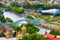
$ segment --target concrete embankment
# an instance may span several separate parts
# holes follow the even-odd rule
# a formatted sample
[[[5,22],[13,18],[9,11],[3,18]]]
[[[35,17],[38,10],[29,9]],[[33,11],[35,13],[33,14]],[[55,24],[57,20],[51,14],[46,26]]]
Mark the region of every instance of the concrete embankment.
[[[47,23],[41,23],[41,27],[48,29],[51,29],[60,30],[60,26],[55,25]]]

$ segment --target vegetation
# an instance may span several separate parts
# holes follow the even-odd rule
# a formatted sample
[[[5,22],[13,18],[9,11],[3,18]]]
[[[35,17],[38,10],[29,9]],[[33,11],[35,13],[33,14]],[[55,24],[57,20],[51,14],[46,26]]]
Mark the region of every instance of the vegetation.
[[[21,7],[21,5],[20,4],[16,2],[12,2],[11,5],[11,6],[16,7]]]
[[[5,37],[5,34],[2,32],[0,32],[0,37]]]
[[[51,30],[50,34],[56,35],[60,35],[60,30]]]
[[[22,40],[45,40],[45,37],[44,39],[43,35],[38,34],[34,33],[36,34],[31,34],[23,36]]]
[[[35,16],[36,19],[42,20],[46,22],[47,23],[49,23],[55,25],[60,26],[60,16],[52,16],[46,15],[48,16],[39,15],[41,16]],[[43,17],[42,18],[42,16],[43,16]]]
[[[28,24],[24,24],[26,28],[27,32],[27,33],[31,34],[39,31],[40,29],[36,27],[35,26],[33,23],[26,23]],[[21,31],[23,26],[24,25],[19,26],[15,26],[11,25],[12,28],[16,31]]]
[[[35,19],[30,15],[28,15],[27,18],[31,19]]]
[[[9,18],[6,18],[6,20],[3,14],[3,12],[4,11],[0,10],[0,27],[1,25],[4,26],[3,23],[9,22],[13,22],[13,20]]]
[[[12,11],[17,13],[21,13],[24,12],[24,8],[20,7],[21,8],[16,7],[12,7],[11,10]]]
[[[22,7],[16,7],[8,5],[4,5],[5,10],[14,12],[19,13],[23,13],[24,12],[24,8]]]
[[[25,24],[25,25],[27,29],[27,32],[31,34],[39,31],[39,27],[38,29],[33,23],[29,23]]]
[[[2,9],[1,11],[0,9],[0,15],[4,14],[3,13]]]
[[[31,4],[27,2],[28,3],[26,3],[22,6],[27,9],[36,9],[36,10],[40,8],[44,10],[51,9],[60,9],[60,6],[58,6],[50,4]],[[17,8],[21,7],[21,4],[20,4],[16,2],[12,2],[11,5],[13,7],[19,7]],[[1,7],[3,7],[3,6],[0,2]],[[4,7],[7,7],[5,4]]]
[[[3,8],[3,4],[1,2],[0,4],[0,8]]]
[[[6,22],[5,18],[4,17],[3,12],[4,11],[0,10],[0,22],[1,24]]]
[[[26,3],[26,5],[24,5],[24,8],[31,9],[35,9],[42,8],[43,10],[52,9],[60,9],[60,6],[53,5],[47,4],[33,4],[33,5],[29,3]]]
[[[4,5],[4,8],[8,8],[9,10],[9,6],[8,5]]]
[[[9,22],[13,22],[13,20],[9,18],[6,18],[6,21]]]

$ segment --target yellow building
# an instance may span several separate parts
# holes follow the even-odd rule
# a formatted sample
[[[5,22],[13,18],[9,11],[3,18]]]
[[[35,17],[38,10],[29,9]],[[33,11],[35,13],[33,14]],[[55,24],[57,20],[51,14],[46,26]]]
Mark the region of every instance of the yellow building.
[[[22,34],[26,34],[26,27],[24,25],[22,28]]]

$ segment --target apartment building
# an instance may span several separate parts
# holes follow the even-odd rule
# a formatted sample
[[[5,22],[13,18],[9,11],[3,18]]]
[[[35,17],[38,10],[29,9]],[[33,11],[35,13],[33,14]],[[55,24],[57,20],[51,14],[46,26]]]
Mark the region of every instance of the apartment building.
[[[60,1],[60,0],[49,0],[48,3],[50,4],[59,5]]]
[[[60,0],[0,0],[0,2],[6,3],[17,2],[19,3],[29,1],[27,2],[34,1],[39,1],[43,3],[54,4],[60,4]]]
[[[6,2],[10,1],[15,2],[27,1],[33,1],[31,0],[0,0],[0,2]]]

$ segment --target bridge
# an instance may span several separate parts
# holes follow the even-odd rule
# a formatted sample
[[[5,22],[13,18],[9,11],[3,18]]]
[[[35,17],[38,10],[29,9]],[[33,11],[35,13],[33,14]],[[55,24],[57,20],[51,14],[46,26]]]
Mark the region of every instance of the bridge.
[[[24,18],[26,19],[19,20],[15,22],[11,23],[15,25],[17,24],[21,24],[21,22],[25,21],[34,23],[34,24],[38,25],[42,22],[44,21],[40,20],[32,19]]]

